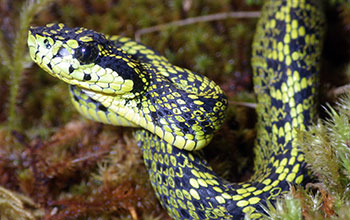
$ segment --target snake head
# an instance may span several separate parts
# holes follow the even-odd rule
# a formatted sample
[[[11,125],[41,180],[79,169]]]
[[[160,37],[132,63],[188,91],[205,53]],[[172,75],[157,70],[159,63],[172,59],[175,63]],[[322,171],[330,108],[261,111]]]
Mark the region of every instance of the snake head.
[[[31,58],[42,68],[53,76],[58,78],[69,84],[85,89],[106,94],[122,94],[129,98],[139,94],[147,88],[147,73],[142,70],[142,66],[122,49],[113,47],[112,42],[107,39],[104,35],[84,28],[70,28],[62,24],[49,24],[42,27],[34,27],[30,28],[28,38],[28,44]]]

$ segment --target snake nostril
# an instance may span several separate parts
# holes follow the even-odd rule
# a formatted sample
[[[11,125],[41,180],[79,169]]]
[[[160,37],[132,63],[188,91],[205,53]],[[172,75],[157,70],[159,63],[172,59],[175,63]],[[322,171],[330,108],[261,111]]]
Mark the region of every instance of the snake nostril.
[[[51,45],[48,39],[45,39],[43,42],[46,48],[49,49],[51,48]]]

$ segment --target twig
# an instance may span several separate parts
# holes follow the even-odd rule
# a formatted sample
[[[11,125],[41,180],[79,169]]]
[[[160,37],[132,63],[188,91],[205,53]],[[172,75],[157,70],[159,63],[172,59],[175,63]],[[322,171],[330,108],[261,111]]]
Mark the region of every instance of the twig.
[[[257,104],[256,103],[244,102],[229,101],[229,104],[241,106],[243,106],[251,108],[256,109]]]
[[[260,16],[260,12],[258,11],[252,11],[248,12],[242,11],[240,12],[229,12],[219,13],[215,14],[189,18],[158,25],[136,31],[135,36],[136,41],[140,41],[141,35],[145,34],[159,31],[170,27],[171,26],[182,26],[203,22],[205,22],[217,20],[221,20],[229,18],[256,18]]]
[[[75,159],[70,162],[73,163],[77,163],[85,161],[90,159],[91,158],[96,158],[105,154],[109,153],[108,151],[104,151],[102,152],[94,153],[86,156]]]
[[[130,213],[133,220],[138,220],[139,219],[136,211],[135,207],[131,206],[128,207]]]
[[[348,85],[341,86],[334,89],[329,92],[329,96],[337,96],[345,93],[350,92],[350,84],[346,84]]]

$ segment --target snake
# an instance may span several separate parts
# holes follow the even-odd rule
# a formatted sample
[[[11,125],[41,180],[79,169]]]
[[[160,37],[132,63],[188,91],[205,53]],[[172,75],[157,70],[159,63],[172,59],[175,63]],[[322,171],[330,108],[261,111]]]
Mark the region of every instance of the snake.
[[[246,215],[251,219],[262,219],[265,214],[264,207],[289,191],[292,185],[302,185],[311,180],[304,157],[296,139],[298,132],[305,130],[317,117],[317,96],[320,55],[321,57],[324,16],[318,0],[270,0],[263,5],[261,15],[258,21],[252,45],[252,66],[254,90],[256,95],[257,133],[255,148],[255,172],[247,182],[231,183],[216,174],[204,157],[201,149],[207,145],[224,123],[228,101],[223,91],[215,82],[200,74],[171,64],[165,57],[148,47],[127,37],[114,35],[107,35],[81,27],[71,28],[61,23],[29,28],[28,38],[29,53],[34,62],[51,75],[69,84],[70,97],[75,107],[83,116],[96,121],[117,126],[135,127],[134,134],[147,168],[151,184],[159,201],[173,219],[244,219]]]

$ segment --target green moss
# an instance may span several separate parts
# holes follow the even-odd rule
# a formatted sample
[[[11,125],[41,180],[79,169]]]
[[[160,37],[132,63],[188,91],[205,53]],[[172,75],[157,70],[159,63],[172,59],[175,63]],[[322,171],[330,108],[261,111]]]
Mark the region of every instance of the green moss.
[[[317,124],[310,127],[308,131],[299,132],[298,137],[298,141],[305,155],[305,159],[313,173],[321,183],[310,185],[308,191],[300,188],[296,191],[292,189],[291,192],[283,196],[283,199],[279,199],[273,207],[270,203],[265,209],[268,215],[266,219],[274,220],[281,219],[347,219],[349,216],[348,212],[350,200],[349,186],[350,182],[350,94],[340,99],[337,103],[336,109],[328,105],[327,110],[328,117],[324,120],[319,120]],[[315,190],[310,190],[311,186]]]
[[[271,203],[268,203],[267,209],[266,207],[265,210],[267,212],[267,216],[265,216],[265,219],[272,220],[302,220],[302,209],[300,200],[296,199],[295,198],[292,194],[293,193],[289,193],[283,196],[283,200],[280,199],[279,198],[273,206]]]
[[[337,103],[337,112],[332,106],[327,106],[327,112],[330,117],[323,121],[319,121],[317,125],[310,128],[310,132],[302,132],[302,136],[300,139],[300,144],[306,155],[305,156],[306,161],[310,164],[311,168],[328,190],[335,194],[337,198],[349,197],[349,193],[348,186],[350,182],[350,162],[349,158],[350,152],[350,100],[349,96],[346,96]]]
[[[33,203],[27,198],[25,198],[16,194],[16,193],[10,191],[2,187],[0,187],[0,218],[8,219],[29,220],[27,219],[33,220],[35,219],[34,215],[30,212],[26,211],[24,208],[24,203],[27,201]]]

